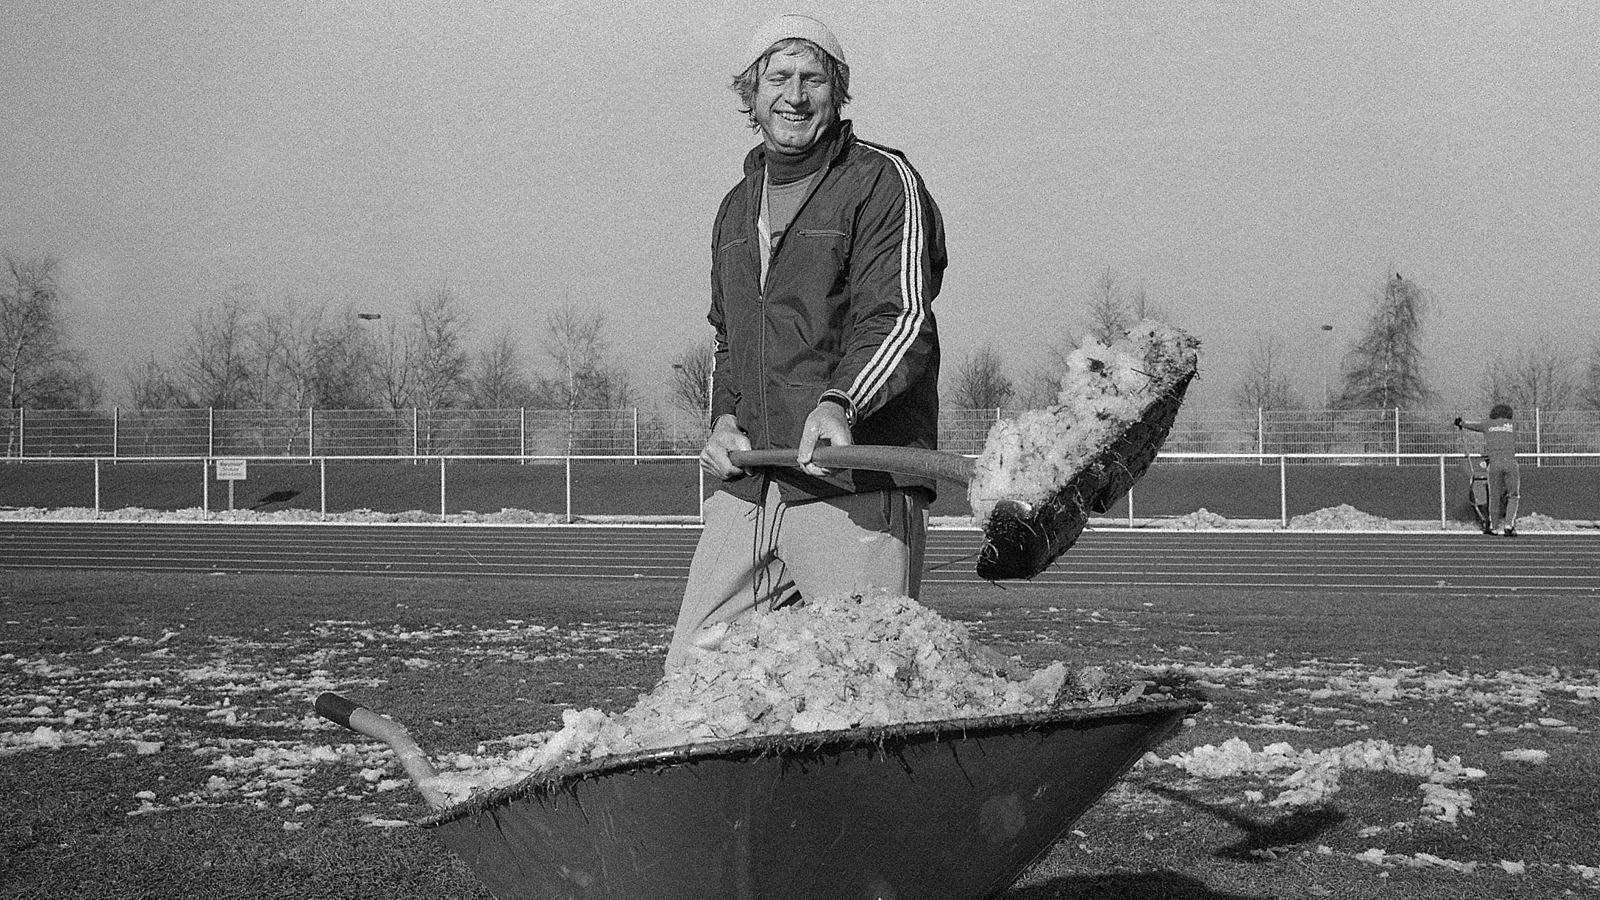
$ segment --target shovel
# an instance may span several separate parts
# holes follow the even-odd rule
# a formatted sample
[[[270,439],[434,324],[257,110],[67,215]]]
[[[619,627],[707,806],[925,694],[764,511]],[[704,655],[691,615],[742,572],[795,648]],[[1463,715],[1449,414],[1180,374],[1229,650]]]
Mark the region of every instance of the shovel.
[[[982,525],[984,541],[975,566],[978,575],[989,580],[1032,579],[1075,543],[1092,515],[1107,512],[1147,470],[1170,430],[1193,374],[1192,370],[1145,408],[1139,418],[1062,483],[1053,486],[1046,500],[1032,505],[1016,499],[1000,499]],[[974,476],[974,460],[958,453],[917,448],[853,445],[838,447],[816,447],[812,461],[820,467],[866,469],[968,485]],[[773,449],[730,452],[730,461],[742,468],[768,466],[799,467],[794,449]]]

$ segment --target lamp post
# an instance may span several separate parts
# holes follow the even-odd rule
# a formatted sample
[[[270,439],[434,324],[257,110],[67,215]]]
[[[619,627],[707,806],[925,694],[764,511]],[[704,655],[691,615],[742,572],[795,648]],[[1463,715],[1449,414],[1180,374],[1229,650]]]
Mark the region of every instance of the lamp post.
[[[1331,335],[1334,329],[1332,324],[1322,324],[1319,329],[1324,335],[1322,351],[1322,384],[1323,404],[1324,410],[1331,406],[1331,397],[1329,391],[1330,346],[1332,339]]]

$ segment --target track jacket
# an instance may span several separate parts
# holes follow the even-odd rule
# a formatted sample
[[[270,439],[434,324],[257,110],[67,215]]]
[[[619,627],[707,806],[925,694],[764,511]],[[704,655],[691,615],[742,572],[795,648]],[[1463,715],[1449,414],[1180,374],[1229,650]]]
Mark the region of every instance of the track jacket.
[[[758,223],[767,164],[763,145],[746,155],[743,180],[721,201],[713,233],[711,322],[716,341],[711,420],[732,413],[757,449],[796,448],[807,416],[825,396],[844,403],[856,443],[936,448],[937,436],[939,349],[932,307],[947,262],[941,215],[919,176],[900,152],[855,138],[848,119],[831,135],[831,150],[808,195],[772,253],[763,287]],[[772,469],[786,500],[907,486],[934,487],[931,481],[854,469],[823,480],[796,469]],[[753,502],[759,500],[762,479],[745,478],[722,487]]]
[[[1516,451],[1513,420],[1509,419],[1491,419],[1481,422],[1462,421],[1462,428],[1485,434],[1485,454],[1491,462],[1498,461],[1515,461]]]

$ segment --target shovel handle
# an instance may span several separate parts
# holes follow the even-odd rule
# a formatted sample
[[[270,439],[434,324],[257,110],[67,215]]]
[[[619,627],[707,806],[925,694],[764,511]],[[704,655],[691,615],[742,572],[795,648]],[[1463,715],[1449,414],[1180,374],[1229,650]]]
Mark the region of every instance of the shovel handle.
[[[440,809],[449,804],[447,797],[429,782],[437,774],[427,757],[404,726],[334,692],[324,692],[316,698],[314,706],[316,712],[324,718],[352,731],[385,743],[389,746],[418,791],[431,808]]]
[[[974,460],[957,453],[919,448],[865,445],[843,446],[821,446],[814,449],[813,462],[818,466],[835,469],[863,469],[939,480],[965,485],[973,478]],[[795,450],[749,450],[731,452],[728,457],[734,465],[744,468],[767,466],[799,467]]]

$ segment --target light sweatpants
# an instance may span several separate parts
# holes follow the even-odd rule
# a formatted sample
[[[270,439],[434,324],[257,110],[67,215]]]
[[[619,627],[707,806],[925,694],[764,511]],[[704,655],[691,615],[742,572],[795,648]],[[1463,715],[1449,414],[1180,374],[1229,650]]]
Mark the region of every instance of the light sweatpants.
[[[922,491],[895,489],[788,503],[781,501],[776,483],[768,482],[763,504],[754,504],[720,491],[703,503],[705,526],[691,564],[687,586],[666,662],[668,672],[677,667],[711,627],[785,606],[802,598],[877,592],[916,597],[920,588],[928,514],[925,496]]]
[[[1489,506],[1491,518],[1490,527],[1495,530],[1500,529],[1503,521],[1506,526],[1514,529],[1519,510],[1520,496],[1520,475],[1518,463],[1514,458],[1491,458],[1488,471],[1490,502]],[[1502,517],[1500,499],[1504,493],[1507,498],[1504,514]]]

